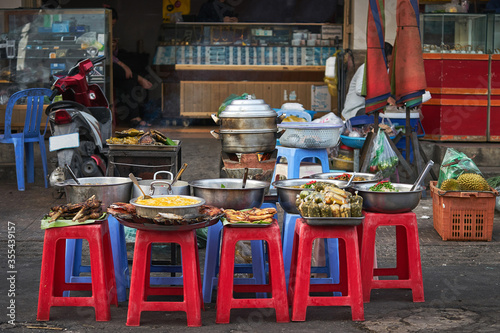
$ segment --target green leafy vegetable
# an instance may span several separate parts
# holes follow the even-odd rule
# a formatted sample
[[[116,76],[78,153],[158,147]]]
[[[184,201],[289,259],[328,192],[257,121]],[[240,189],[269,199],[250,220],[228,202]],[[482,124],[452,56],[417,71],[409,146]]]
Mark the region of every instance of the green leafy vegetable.
[[[370,187],[369,189],[370,191],[383,192],[398,192],[398,190],[388,181],[381,181],[376,184]]]
[[[223,184],[221,184],[220,186],[221,188],[225,188],[227,187]]]

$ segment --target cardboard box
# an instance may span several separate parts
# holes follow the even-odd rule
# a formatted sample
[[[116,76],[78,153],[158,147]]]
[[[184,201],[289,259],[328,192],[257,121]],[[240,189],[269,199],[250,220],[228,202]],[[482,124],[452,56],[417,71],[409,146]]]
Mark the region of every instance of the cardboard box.
[[[327,85],[311,85],[311,110],[315,111],[319,111],[330,112],[332,109],[331,101],[331,97]]]

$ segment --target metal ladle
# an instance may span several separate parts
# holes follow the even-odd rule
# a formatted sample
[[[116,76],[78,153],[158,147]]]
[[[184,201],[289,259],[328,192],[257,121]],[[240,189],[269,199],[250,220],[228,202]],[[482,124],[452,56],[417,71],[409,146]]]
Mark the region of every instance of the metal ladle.
[[[348,188],[352,183],[354,179],[356,173],[354,172],[353,172],[345,187],[346,188]]]
[[[129,176],[129,177],[135,185],[136,186],[139,188],[143,195],[143,199],[154,199],[150,196],[145,194],[145,193],[142,188],[139,184],[137,179],[136,178],[133,174],[134,173],[130,173]]]
[[[410,192],[415,190],[420,184],[426,175],[427,175],[434,163],[432,160],[429,160],[426,166],[413,185],[410,190]]]
[[[76,176],[72,170],[67,163],[66,165],[65,163],[65,167],[68,171],[70,175],[76,183],[77,185],[81,185],[79,181]]]

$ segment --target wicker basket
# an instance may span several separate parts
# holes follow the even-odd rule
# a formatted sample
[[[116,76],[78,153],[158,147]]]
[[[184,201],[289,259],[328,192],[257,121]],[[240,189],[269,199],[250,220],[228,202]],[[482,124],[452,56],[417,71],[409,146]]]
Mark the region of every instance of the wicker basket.
[[[499,193],[493,189],[487,192],[471,192],[449,191],[442,191],[436,187],[437,181],[431,181],[430,186],[433,203],[433,219],[434,227],[443,240],[472,241],[491,241],[492,237],[494,215],[495,203],[495,198]]]
[[[336,146],[338,144],[342,127],[341,125],[337,125],[325,123],[314,123],[292,122],[278,124],[278,128],[285,129],[285,131],[279,140],[281,145],[287,147],[295,148],[312,149],[327,148]]]

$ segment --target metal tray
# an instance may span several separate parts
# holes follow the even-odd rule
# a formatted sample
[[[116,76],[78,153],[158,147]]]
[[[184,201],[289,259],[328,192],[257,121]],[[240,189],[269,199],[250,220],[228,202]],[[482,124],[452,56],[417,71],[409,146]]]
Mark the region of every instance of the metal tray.
[[[183,225],[158,225],[154,223],[136,223],[132,222],[116,217],[115,217],[119,222],[125,226],[136,229],[140,230],[161,231],[184,231],[197,229],[207,227],[215,224],[220,220],[218,215],[216,218],[201,222],[191,224]]]
[[[365,217],[351,217],[347,218],[335,217],[304,217],[301,215],[302,219],[304,219],[306,223],[310,225],[327,226],[354,226],[358,225],[362,223]]]
[[[381,177],[374,174],[368,173],[362,173],[356,172],[356,176],[358,176],[366,178],[366,180],[362,181],[353,181],[352,183],[354,184],[375,183],[382,179]],[[352,176],[353,172],[329,172],[327,173],[320,173],[309,176],[310,178],[323,179],[327,179],[334,180],[333,177],[339,176],[343,174],[348,174]]]
[[[178,140],[173,140],[176,144],[176,146],[160,145],[144,145],[122,144],[108,144],[110,150],[131,150],[152,151],[176,151],[179,147],[182,141]]]

